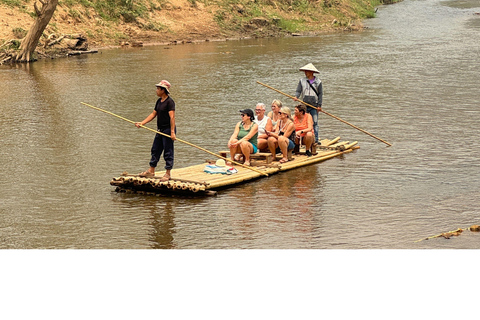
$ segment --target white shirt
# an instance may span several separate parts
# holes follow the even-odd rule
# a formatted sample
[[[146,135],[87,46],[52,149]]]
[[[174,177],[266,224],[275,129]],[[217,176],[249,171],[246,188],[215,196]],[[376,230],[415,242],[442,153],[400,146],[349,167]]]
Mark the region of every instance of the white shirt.
[[[269,118],[268,116],[264,116],[262,120],[260,121],[259,121],[257,116],[255,116],[255,120],[254,121],[258,126],[258,135],[266,134],[265,133],[265,128]]]

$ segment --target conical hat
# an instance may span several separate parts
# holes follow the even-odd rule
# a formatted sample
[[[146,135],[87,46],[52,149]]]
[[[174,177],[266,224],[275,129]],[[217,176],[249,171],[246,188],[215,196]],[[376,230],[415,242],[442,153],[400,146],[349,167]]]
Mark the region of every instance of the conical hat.
[[[316,68],[312,63],[310,63],[299,69],[301,71],[311,71],[315,73],[319,73],[319,72]]]

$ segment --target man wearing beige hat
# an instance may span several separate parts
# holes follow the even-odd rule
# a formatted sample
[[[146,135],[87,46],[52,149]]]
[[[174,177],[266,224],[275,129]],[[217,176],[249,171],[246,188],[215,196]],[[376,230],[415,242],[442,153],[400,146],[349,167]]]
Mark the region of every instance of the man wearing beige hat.
[[[296,90],[295,97],[296,97],[295,101],[302,100],[302,101],[320,109],[321,110],[322,103],[323,97],[323,87],[322,83],[320,79],[314,76],[314,74],[319,72],[313,64],[309,63],[298,70],[305,72],[305,77],[300,79]],[[315,136],[315,143],[319,143],[318,136],[319,127],[318,124],[318,116],[319,110],[311,107],[307,106],[307,112],[310,113],[313,119],[314,132]]]
[[[175,111],[175,103],[171,97],[169,97],[171,84],[166,80],[161,80],[156,86],[156,93],[159,98],[152,113],[141,122],[137,122],[134,124],[138,127],[145,125],[157,117],[157,131],[161,132],[166,135],[156,134],[154,140],[151,150],[151,159],[149,163],[150,168],[144,172],[141,173],[140,176],[149,177],[155,176],[155,169],[162,153],[166,163],[165,167],[166,171],[165,175],[159,180],[163,181],[167,181],[170,179],[174,161],[174,140],[176,140]]]

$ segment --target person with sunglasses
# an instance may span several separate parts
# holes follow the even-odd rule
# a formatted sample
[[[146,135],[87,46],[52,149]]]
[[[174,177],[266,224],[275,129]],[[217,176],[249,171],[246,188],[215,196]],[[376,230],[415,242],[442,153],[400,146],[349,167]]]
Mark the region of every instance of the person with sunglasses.
[[[280,118],[275,127],[273,131],[267,131],[268,139],[268,145],[269,149],[272,154],[274,159],[276,158],[277,147],[279,148],[283,156],[281,160],[279,160],[280,163],[284,163],[288,161],[288,151],[294,149],[295,145],[295,126],[291,117],[291,110],[287,107],[282,107],[279,112],[279,116]]]
[[[250,166],[250,154],[257,153],[258,149],[257,145],[258,129],[258,125],[254,121],[255,117],[253,111],[250,109],[246,109],[244,110],[240,110],[242,120],[236,124],[234,132],[230,138],[228,142],[228,147],[230,150],[231,161],[236,160],[234,161],[241,162],[244,158],[244,165]]]
[[[265,132],[266,130],[271,131],[273,127],[271,119],[265,115],[266,108],[264,103],[258,103],[255,108],[255,117],[254,122],[258,125],[258,129],[257,146],[260,151],[265,151],[268,149],[268,145],[267,141],[268,137]]]

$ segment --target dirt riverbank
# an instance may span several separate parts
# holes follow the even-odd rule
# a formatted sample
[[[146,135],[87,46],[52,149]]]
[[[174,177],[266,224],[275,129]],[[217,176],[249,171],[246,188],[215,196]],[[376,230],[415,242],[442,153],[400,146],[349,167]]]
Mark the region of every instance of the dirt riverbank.
[[[249,1],[244,4],[240,2],[227,5],[215,2],[207,3],[190,0],[167,0],[154,9],[150,8],[148,14],[127,23],[124,18],[116,22],[103,20],[93,9],[75,6],[58,5],[55,14],[44,33],[44,37],[72,34],[83,34],[88,40],[88,48],[92,49],[123,45],[146,45],[170,43],[182,43],[253,37],[271,37],[353,31],[361,30],[364,16],[359,14],[359,9],[351,5],[351,1],[360,2],[365,6],[362,10],[373,10],[372,3],[361,0],[340,0],[336,1],[322,0],[322,8],[328,8],[327,4],[330,3],[331,9],[315,14],[286,5],[283,0],[276,2],[272,0],[262,5],[256,4],[256,0]],[[11,39],[21,39],[33,23],[32,13],[34,4],[28,3],[22,8],[8,6],[0,3],[0,44]],[[261,10],[261,14],[251,15],[252,10]]]

